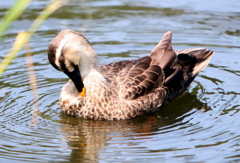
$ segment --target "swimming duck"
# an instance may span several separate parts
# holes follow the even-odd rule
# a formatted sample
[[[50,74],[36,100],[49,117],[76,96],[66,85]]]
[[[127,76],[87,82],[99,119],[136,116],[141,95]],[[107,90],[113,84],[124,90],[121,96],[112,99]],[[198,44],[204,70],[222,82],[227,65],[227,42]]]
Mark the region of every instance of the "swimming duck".
[[[104,65],[100,67],[97,59],[97,55],[87,39],[81,34],[73,30],[65,29],[60,32],[51,42],[48,49],[48,58],[53,67],[60,71],[64,72],[70,79],[62,89],[60,96],[60,105],[63,111],[68,115],[89,119],[100,120],[118,120],[129,119],[150,112],[157,111],[169,102],[183,93],[201,70],[207,66],[215,51],[202,48],[195,48],[177,51],[174,50],[171,43],[172,37],[172,31],[167,32],[149,55],[135,60],[125,60]]]

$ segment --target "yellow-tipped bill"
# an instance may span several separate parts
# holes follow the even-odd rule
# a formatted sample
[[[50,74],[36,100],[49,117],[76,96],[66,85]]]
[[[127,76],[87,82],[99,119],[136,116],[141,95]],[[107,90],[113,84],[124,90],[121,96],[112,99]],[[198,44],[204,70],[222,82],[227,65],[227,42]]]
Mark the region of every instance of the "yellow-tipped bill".
[[[86,90],[84,86],[82,89],[82,92],[79,93],[80,96],[83,97],[85,96]]]

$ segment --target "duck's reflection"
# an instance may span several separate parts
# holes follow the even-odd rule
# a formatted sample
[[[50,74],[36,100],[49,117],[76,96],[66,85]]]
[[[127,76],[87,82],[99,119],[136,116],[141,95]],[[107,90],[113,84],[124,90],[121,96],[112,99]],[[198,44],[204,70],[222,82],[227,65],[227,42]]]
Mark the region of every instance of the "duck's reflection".
[[[163,127],[171,128],[171,126],[176,126],[177,122],[180,126],[182,120],[186,116],[188,116],[194,113],[193,109],[203,109],[208,110],[207,104],[203,103],[197,99],[196,95],[192,95],[187,92],[186,93],[170,103],[165,107],[161,111],[150,114],[129,120],[119,121],[101,121],[87,120],[79,118],[73,117],[68,116],[63,113],[61,115],[61,122],[63,125],[59,132],[63,134],[64,139],[67,143],[72,151],[69,160],[74,162],[95,161],[99,160],[99,149],[103,148],[104,146],[108,146],[108,142],[112,139],[117,137],[126,139],[132,137],[132,136],[146,139],[146,137],[154,133],[158,133],[161,134],[160,130],[164,130]]]

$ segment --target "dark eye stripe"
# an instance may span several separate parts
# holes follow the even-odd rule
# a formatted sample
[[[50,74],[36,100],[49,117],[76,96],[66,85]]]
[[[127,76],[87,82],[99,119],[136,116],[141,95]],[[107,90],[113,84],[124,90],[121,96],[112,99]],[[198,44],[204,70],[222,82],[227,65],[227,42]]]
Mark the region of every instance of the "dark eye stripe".
[[[62,63],[60,63],[60,67],[63,72],[69,72],[69,71],[66,66],[64,62]],[[77,66],[76,64],[75,66],[73,62],[72,62],[70,63],[71,67],[73,67]]]
[[[62,71],[64,72],[68,72],[68,71],[64,62],[60,62],[60,66]]]

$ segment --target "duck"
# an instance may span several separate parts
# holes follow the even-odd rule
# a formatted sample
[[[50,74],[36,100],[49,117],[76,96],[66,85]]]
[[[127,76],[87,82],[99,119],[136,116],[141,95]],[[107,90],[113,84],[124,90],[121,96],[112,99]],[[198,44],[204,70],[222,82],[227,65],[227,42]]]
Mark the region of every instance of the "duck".
[[[214,51],[204,48],[194,48],[175,51],[172,46],[172,31],[166,32],[160,41],[148,56],[141,57],[134,60],[127,60],[119,61],[100,66],[96,53],[88,40],[79,32],[69,29],[63,29],[50,43],[48,49],[48,58],[51,65],[56,69],[63,72],[69,77],[69,81],[63,87],[61,91],[59,100],[62,111],[67,115],[86,119],[101,120],[124,120],[140,116],[151,112],[155,112],[160,110],[168,103],[184,93],[188,87],[200,71],[206,67],[214,53]]]

